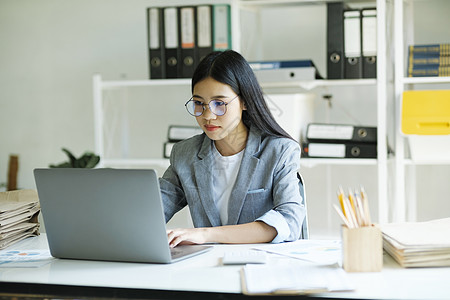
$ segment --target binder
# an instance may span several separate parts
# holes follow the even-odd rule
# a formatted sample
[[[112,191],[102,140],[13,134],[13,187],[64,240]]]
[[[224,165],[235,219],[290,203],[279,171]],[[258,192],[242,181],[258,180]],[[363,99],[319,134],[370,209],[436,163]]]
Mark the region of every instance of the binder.
[[[147,27],[148,31],[149,63],[149,79],[160,79],[165,78],[165,68],[163,48],[163,12],[161,8],[152,7],[147,9]]]
[[[196,126],[190,126],[170,125],[168,131],[168,139],[170,142],[174,142],[183,140],[191,137],[195,135],[201,134],[204,132],[203,131],[200,127]]]
[[[364,9],[361,11],[362,19],[362,40],[363,70],[363,78],[376,78],[377,54],[377,13],[376,8],[371,8],[369,9]]]
[[[163,157],[166,158],[170,158],[171,152],[173,147],[176,142],[165,142],[163,145]]]
[[[230,5],[226,4],[218,4],[213,6],[213,51],[223,51],[231,49],[232,45],[231,38],[231,16]]]
[[[178,31],[178,11],[176,7],[165,7],[164,10],[164,48],[165,64],[166,78],[177,78],[179,74],[179,69],[180,53]]]
[[[334,2],[330,3],[327,3],[327,79],[344,79],[344,30],[343,15],[346,8],[345,4],[342,2]]]
[[[306,137],[308,141],[315,142],[339,142],[348,142],[371,143],[377,143],[377,127],[360,126],[356,126],[343,124],[330,124],[310,123],[307,127]]]
[[[213,50],[212,43],[212,5],[201,5],[196,7],[197,41],[197,62],[199,62],[207,55]]]
[[[362,56],[361,49],[361,15],[360,10],[345,10],[344,13],[344,55],[345,59],[344,66],[344,77],[347,79],[353,79],[362,78],[362,65],[361,60]]]
[[[254,72],[257,78],[260,83],[288,81],[309,80],[322,79],[316,68],[314,64],[311,60],[298,60],[294,61],[266,61],[248,62]]]
[[[306,142],[302,144],[302,153],[304,157],[319,158],[354,158],[358,159],[367,158],[377,158],[377,145],[370,143],[322,143]]]
[[[196,41],[195,22],[196,24],[195,15],[195,7],[179,7],[178,11],[179,39],[179,44],[181,48],[180,73],[178,77],[183,78],[192,78],[196,65]]]

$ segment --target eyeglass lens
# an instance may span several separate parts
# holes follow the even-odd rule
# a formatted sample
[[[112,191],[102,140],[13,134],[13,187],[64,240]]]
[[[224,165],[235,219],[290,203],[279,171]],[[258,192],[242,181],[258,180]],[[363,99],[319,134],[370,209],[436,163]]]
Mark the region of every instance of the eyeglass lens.
[[[218,100],[211,100],[208,104],[204,104],[203,102],[192,99],[186,104],[186,107],[189,113],[194,116],[198,116],[202,115],[206,105],[208,105],[208,106],[211,112],[218,116],[221,116],[225,114],[226,110],[226,104],[224,101]]]

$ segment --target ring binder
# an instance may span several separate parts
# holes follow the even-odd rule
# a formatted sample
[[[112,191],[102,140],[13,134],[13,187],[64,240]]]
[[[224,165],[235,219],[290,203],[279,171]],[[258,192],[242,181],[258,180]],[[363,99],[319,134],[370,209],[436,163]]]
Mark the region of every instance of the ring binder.
[[[196,10],[197,16],[196,15],[197,25],[197,53],[198,57],[197,58],[197,62],[199,62],[208,54],[213,50],[212,45],[212,5],[203,5],[201,6],[197,6]]]
[[[196,46],[195,35],[196,37],[195,26],[196,21],[195,18],[195,7],[179,7],[178,18],[179,16],[179,34],[181,50],[180,73],[178,77],[185,78],[192,78],[196,65]]]
[[[164,31],[165,53],[165,58],[166,78],[177,78],[179,74],[179,65],[180,55],[179,51],[178,22],[178,12],[176,7],[169,7],[164,9]]]
[[[334,2],[330,3],[327,3],[327,79],[344,79],[344,31],[343,14],[346,7],[343,2]]]
[[[147,9],[147,26],[148,30],[149,64],[150,79],[160,79],[165,78],[165,68],[163,48],[163,18],[162,9],[153,7]]]
[[[344,67],[345,79],[355,79],[362,78],[361,48],[361,15],[360,10],[348,10],[344,12],[344,50],[345,60]]]
[[[363,78],[376,78],[377,54],[377,15],[376,8],[372,8],[370,9],[364,9],[361,11],[362,19],[362,40],[363,70]]]

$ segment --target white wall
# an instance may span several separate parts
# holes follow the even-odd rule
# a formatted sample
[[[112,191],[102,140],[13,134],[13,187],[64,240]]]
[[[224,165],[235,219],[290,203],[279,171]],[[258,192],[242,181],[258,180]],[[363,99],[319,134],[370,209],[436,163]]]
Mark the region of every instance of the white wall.
[[[0,182],[6,182],[8,154],[18,154],[20,161],[18,184],[20,188],[35,188],[32,170],[37,167],[43,167],[66,160],[61,148],[65,147],[73,151],[77,156],[88,150],[94,150],[92,87],[92,75],[99,72],[105,80],[124,79],[148,79],[146,40],[146,6],[178,4],[188,1],[112,0],[79,1],[59,0],[0,0]],[[293,59],[312,58],[322,74],[326,77],[325,56],[325,8],[322,4],[305,8],[264,10],[260,38],[251,37],[241,46],[248,59]],[[319,167],[303,170],[309,193],[310,221],[312,231],[335,234],[338,222],[334,212],[330,212],[330,201],[334,199],[337,185],[358,186],[362,181],[372,198],[376,198],[376,168]],[[149,134],[131,146],[129,153],[152,157],[160,155],[168,124],[194,124],[184,111],[183,105],[189,94],[188,88],[176,91],[160,89],[152,92],[152,101],[158,101],[156,105],[166,113],[155,113],[152,106],[131,115],[136,120],[131,134]],[[374,97],[356,89],[350,93],[361,93],[361,102],[354,98],[350,101],[346,91],[324,89],[319,95],[332,92],[336,101],[331,111],[319,96],[315,108],[315,117],[319,120],[340,122],[356,117],[362,124],[375,125],[376,115],[369,113],[375,106]],[[449,168],[426,167],[426,173],[437,175],[432,178],[420,175],[420,186],[433,186],[437,199],[431,200],[425,190],[419,188],[418,195],[426,197],[420,203],[429,203],[426,210],[420,210],[419,219],[447,216],[450,210],[448,198],[450,191],[447,183],[450,176]],[[435,1],[438,5],[433,8],[425,2],[417,2],[417,11],[427,6],[428,14],[415,16],[421,28],[426,28],[429,16],[450,11],[450,1]],[[433,42],[434,31],[439,42],[449,42],[448,21],[438,29],[416,30],[416,41]],[[253,26],[250,21],[243,26],[243,34]],[[283,30],[290,25],[301,30]],[[147,97],[145,93],[140,96],[143,101]]]

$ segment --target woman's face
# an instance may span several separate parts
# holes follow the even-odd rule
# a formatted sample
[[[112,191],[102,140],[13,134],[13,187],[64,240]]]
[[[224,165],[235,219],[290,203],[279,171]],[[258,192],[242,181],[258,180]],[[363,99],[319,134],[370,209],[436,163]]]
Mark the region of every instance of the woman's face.
[[[209,77],[195,84],[193,91],[193,100],[198,101],[205,104],[205,109],[201,116],[196,117],[197,122],[202,129],[211,140],[218,141],[225,139],[229,139],[229,142],[233,143],[233,141],[240,142],[237,140],[248,131],[242,121],[242,113],[245,108],[238,96],[231,88],[230,86],[219,82],[212,78]],[[211,111],[208,105],[211,100],[216,100],[223,101],[226,107],[226,111],[224,115],[218,116]]]

